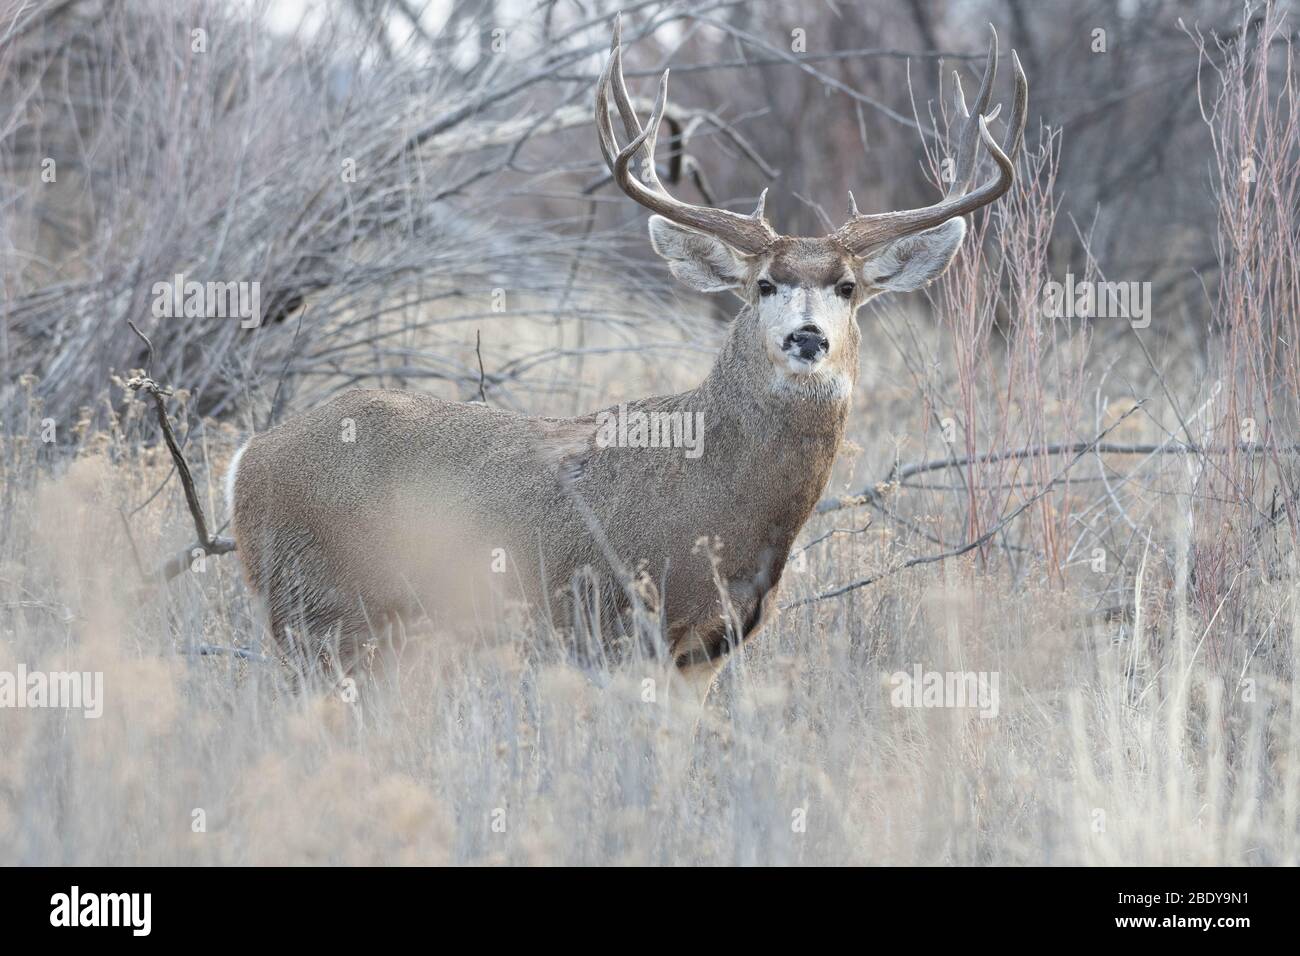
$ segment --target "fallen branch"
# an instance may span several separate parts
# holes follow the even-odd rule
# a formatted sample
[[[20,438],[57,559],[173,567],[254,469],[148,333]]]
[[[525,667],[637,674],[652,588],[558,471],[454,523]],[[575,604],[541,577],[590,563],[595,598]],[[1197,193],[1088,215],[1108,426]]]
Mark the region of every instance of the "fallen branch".
[[[956,548],[939,553],[911,558],[874,576],[847,583],[828,591],[784,605],[782,609],[791,609],[840,596],[870,585],[894,574],[912,567],[942,561],[965,554],[985,544],[1026,510],[1049,493],[1077,462],[1100,446],[1104,437],[1145,404],[1145,398],[1130,408],[1091,441],[1077,445],[1077,452],[1072,459],[1049,480],[1038,492],[1020,505],[977,538]]]

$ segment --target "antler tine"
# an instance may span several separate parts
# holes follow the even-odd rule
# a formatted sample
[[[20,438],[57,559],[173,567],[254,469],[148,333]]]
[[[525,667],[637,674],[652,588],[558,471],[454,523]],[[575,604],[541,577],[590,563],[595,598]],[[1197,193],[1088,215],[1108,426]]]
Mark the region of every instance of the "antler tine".
[[[668,70],[663,73],[651,115],[645,128],[640,125],[628,95],[621,67],[621,19],[616,17],[611,54],[598,82],[595,100],[596,124],[601,152],[619,187],[629,196],[648,209],[677,223],[713,235],[742,253],[753,254],[760,252],[778,237],[762,216],[762,202],[754,216],[745,216],[726,210],[686,203],[672,197],[662,185],[653,166],[653,151],[656,134],[667,106]],[[619,149],[609,110],[610,90],[631,142]],[[629,169],[632,160],[643,147],[649,156],[644,183]]]
[[[996,33],[991,33],[990,52],[975,110],[964,124],[958,146],[954,182],[944,200],[928,207],[869,215],[855,214],[833,235],[856,255],[888,241],[938,226],[952,218],[969,214],[1001,197],[1011,186],[1014,176],[1013,160],[1021,144],[1027,112],[1028,83],[1018,59],[1013,52],[1015,87],[1014,106],[1006,141],[1007,153],[1000,148],[989,132],[987,124],[999,111],[984,115],[991,89],[997,51]],[[976,137],[990,154],[998,168],[996,177],[968,193],[975,167]],[[965,104],[959,93],[958,108],[965,114]]]
[[[629,139],[635,139],[641,135],[642,129],[628,93],[622,64],[621,45],[621,12],[615,18],[611,50],[612,72],[610,79],[610,85],[615,104]],[[658,179],[657,172],[654,166],[654,157],[657,138],[657,127],[652,126],[649,134],[644,141],[644,152],[646,164],[645,178],[651,186],[661,191],[665,191]]]
[[[613,64],[612,56],[603,69],[597,84],[595,100],[595,116],[599,146],[606,165],[612,173],[618,151],[617,144],[609,118],[608,89],[608,80]]]
[[[973,112],[967,110],[959,74],[954,71],[957,108],[963,120],[953,163],[953,178],[948,191],[948,197],[960,195],[969,189],[977,166],[976,153],[979,140],[977,117],[986,111],[990,98],[997,70],[998,54],[998,40],[996,31],[990,23],[990,38],[985,67],[974,106]]]
[[[629,170],[630,163],[642,146],[653,142],[654,135],[666,109],[668,73],[666,69],[661,77],[658,91],[648,124],[616,155],[614,170],[617,179],[623,186],[626,179],[637,185],[641,185]],[[647,178],[653,179],[653,184],[659,187],[658,191],[666,193],[659,182],[653,168],[653,159],[651,154],[650,164],[647,170]]]
[[[1007,156],[1013,160],[1016,158],[1023,141],[1023,137],[1027,115],[1027,105],[1028,87],[1027,80],[1017,54],[1012,49],[1013,73],[1015,80],[1015,89],[1013,107],[1008,130],[1008,137],[1004,147]]]

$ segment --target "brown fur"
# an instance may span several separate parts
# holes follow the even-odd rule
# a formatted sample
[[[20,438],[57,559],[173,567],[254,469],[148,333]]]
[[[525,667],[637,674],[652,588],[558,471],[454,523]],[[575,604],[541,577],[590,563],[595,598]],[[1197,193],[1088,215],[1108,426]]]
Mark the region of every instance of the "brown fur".
[[[781,579],[792,543],[824,490],[842,436],[858,366],[858,334],[851,304],[844,327],[835,330],[822,374],[793,382],[779,377],[768,355],[757,309],[752,302],[740,311],[707,379],[691,391],[629,403],[629,410],[704,412],[703,454],[692,460],[679,448],[596,447],[596,415],[568,420],[527,417],[477,404],[447,403],[414,391],[356,390],[251,439],[243,453],[234,484],[234,532],[249,579],[265,601],[277,636],[299,623],[316,635],[334,629],[351,642],[422,611],[451,626],[472,615],[496,547],[508,554],[509,574],[492,577],[567,628],[580,622],[571,582],[588,567],[597,574],[603,637],[612,640],[630,603],[617,569],[638,570],[664,620],[671,656],[683,666],[714,663],[761,626],[768,598]],[[782,240],[767,256],[748,262],[747,287],[762,273],[782,282],[824,286],[854,274],[855,264],[827,240]],[[345,418],[355,422],[355,442],[341,441]],[[725,591],[726,614],[711,562]]]

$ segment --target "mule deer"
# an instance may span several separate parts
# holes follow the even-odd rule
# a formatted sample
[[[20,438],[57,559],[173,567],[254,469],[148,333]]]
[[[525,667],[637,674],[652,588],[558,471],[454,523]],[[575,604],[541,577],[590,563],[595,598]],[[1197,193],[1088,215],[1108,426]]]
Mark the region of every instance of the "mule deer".
[[[238,552],[279,640],[293,624],[355,642],[389,622],[406,620],[421,610],[433,615],[479,569],[507,554],[511,583],[563,630],[594,620],[608,642],[628,632],[628,613],[642,600],[658,622],[659,651],[705,693],[728,653],[760,629],[796,537],[826,485],[844,430],[859,366],[858,308],[877,294],[921,288],[946,270],[967,230],[963,217],[1001,197],[1010,187],[1026,114],[1027,83],[1014,52],[1015,100],[1003,151],[990,135],[985,116],[998,60],[993,33],[979,93],[969,113],[958,87],[959,133],[951,188],[944,199],[927,207],[864,216],[850,197],[851,217],[837,232],[818,238],[779,235],[764,217],[763,199],[751,216],[688,203],[670,196],[653,171],[654,142],[666,106],[668,72],[664,72],[649,122],[642,128],[625,87],[617,22],[611,52],[596,89],[595,116],[600,150],[620,189],[650,211],[650,242],[676,277],[700,292],[735,291],[744,301],[708,375],[695,389],[573,419],[539,418],[397,390],[355,390],[249,440],[228,472],[228,488]],[[689,416],[702,423],[700,455],[669,447],[626,447],[600,438],[612,415]],[[996,176],[971,190],[980,142],[997,165]],[[628,138],[620,147],[611,121],[610,95]],[[642,180],[632,173],[636,155],[644,155]]]

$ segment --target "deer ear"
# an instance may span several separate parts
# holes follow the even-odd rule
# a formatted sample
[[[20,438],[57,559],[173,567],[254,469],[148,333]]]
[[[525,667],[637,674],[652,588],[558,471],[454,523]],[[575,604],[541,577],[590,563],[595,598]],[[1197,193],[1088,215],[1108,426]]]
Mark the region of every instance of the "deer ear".
[[[674,276],[699,292],[716,292],[737,289],[744,283],[745,267],[739,256],[723,242],[705,233],[676,224],[661,216],[655,215],[649,218],[650,239],[655,252],[668,262],[670,270]]]
[[[964,217],[955,217],[938,226],[913,235],[901,237],[865,259],[860,269],[862,279],[869,285],[880,291],[907,292],[924,287],[943,273],[951,263],[965,235],[966,227]]]

